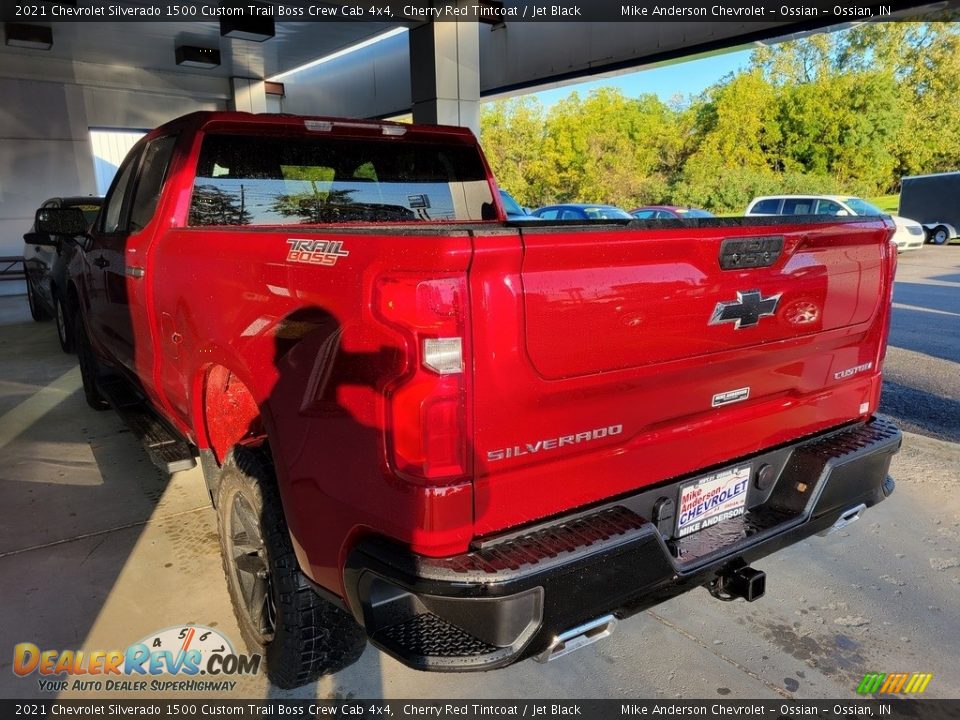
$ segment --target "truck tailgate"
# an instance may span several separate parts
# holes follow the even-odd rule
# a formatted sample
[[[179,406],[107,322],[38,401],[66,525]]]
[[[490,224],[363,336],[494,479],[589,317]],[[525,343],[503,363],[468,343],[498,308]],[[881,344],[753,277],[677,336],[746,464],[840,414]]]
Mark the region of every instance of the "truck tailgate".
[[[520,238],[478,237],[471,277],[475,381],[475,531],[481,535],[565,511],[735,459],[873,413],[880,392],[879,370],[888,314],[891,265],[888,227],[881,221],[835,221],[782,224],[717,220],[697,227],[524,227]]]

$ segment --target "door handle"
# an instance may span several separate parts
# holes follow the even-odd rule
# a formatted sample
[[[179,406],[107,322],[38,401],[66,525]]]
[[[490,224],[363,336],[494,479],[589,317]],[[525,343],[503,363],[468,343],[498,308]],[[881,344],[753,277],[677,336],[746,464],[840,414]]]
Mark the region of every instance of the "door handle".
[[[100,268],[105,268],[109,266],[110,262],[101,256],[98,256],[93,262],[94,265]]]
[[[126,275],[130,277],[136,279],[140,279],[144,277],[145,272],[143,268],[138,266],[128,266],[126,269]]]

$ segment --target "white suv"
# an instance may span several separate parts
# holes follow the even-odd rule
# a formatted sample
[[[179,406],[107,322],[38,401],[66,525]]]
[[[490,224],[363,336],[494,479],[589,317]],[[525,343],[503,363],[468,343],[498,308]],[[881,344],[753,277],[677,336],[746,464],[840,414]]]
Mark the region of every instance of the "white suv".
[[[750,202],[744,214],[748,216],[803,215],[866,216],[883,215],[887,214],[861,198],[850,196],[781,195],[757,197]],[[921,248],[925,240],[924,228],[920,223],[900,216],[892,215],[897,228],[893,238],[899,252]]]

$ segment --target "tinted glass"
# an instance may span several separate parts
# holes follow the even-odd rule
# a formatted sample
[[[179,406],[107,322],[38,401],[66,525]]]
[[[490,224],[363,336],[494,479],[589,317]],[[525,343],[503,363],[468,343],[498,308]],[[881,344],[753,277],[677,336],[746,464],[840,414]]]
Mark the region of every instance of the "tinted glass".
[[[549,210],[536,211],[536,215],[541,218],[545,220],[556,220],[558,216],[559,210],[555,209],[547,209]]]
[[[781,214],[784,215],[809,215],[814,214],[815,199],[811,198],[785,198]]]
[[[371,222],[477,221],[495,218],[492,194],[480,156],[476,147],[365,138],[319,137],[280,137],[212,135],[205,138],[198,165],[189,219],[190,225],[273,225]]]
[[[641,211],[634,212],[633,215],[635,218],[642,219],[651,219],[655,217],[656,211],[650,210],[639,210]]]
[[[834,201],[820,199],[817,204],[817,215],[836,215],[845,209],[838,203]]]
[[[716,215],[707,211],[699,209],[681,209],[677,211],[681,217],[690,218],[712,218]]]
[[[101,230],[105,233],[112,233],[124,230],[126,228],[120,226],[123,221],[123,215],[122,211],[125,195],[133,174],[133,170],[136,165],[135,157],[128,157],[120,171],[119,176],[105,201],[105,208]]]
[[[879,208],[859,198],[846,198],[845,202],[857,216],[867,216],[880,215],[885,214]]]
[[[500,195],[502,204],[505,211],[508,216],[513,215],[525,215],[525,212],[514,199],[513,197],[506,192],[501,190]]]
[[[136,188],[131,211],[129,224],[132,232],[144,228],[153,216],[172,154],[175,142],[175,136],[168,136],[155,139],[149,142],[144,149],[141,174]]]
[[[766,199],[760,201],[753,206],[750,213],[765,214],[776,214],[778,211],[780,200],[778,199]]]
[[[633,219],[629,213],[614,207],[595,206],[589,207],[583,209],[582,214],[589,219],[599,220],[614,219]]]

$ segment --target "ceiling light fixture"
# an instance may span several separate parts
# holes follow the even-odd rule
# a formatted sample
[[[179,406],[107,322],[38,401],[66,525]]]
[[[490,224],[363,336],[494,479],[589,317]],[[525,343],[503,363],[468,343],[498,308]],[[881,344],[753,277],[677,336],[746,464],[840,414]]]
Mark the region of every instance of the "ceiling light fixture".
[[[221,58],[219,49],[183,45],[175,47],[175,52],[176,64],[180,66],[205,69],[211,69],[219,66]]]
[[[5,42],[7,46],[43,50],[50,50],[53,43],[52,28],[45,26],[17,23],[4,23]]]
[[[255,3],[251,3],[241,8],[243,14],[221,16],[220,21],[220,32],[221,36],[237,39],[259,42],[263,42],[275,36],[275,23],[272,14],[273,10],[272,6]]]

